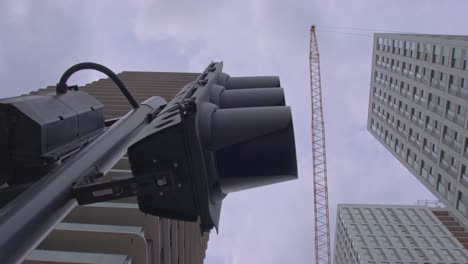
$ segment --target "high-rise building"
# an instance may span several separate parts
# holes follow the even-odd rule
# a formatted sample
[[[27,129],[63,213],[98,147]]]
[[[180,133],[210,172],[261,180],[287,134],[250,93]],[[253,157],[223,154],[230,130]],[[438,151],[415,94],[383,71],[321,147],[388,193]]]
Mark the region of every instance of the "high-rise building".
[[[467,120],[468,96],[468,36],[429,35],[413,34],[375,34],[373,49],[371,87],[369,104],[368,129],[400,162],[444,204],[448,210],[466,226],[468,226],[467,208],[468,186],[468,124]]]
[[[436,263],[467,263],[468,259],[468,233],[445,208],[432,208],[420,206],[339,204],[337,214],[334,259],[334,264],[388,264],[419,263],[423,264]]]
[[[52,231],[42,242],[26,259],[25,263],[70,263],[131,264],[169,264],[174,263],[181,264],[185,263],[196,264],[203,263],[209,234],[201,232],[198,223],[186,222],[161,218],[145,214],[139,211],[135,198],[130,198],[121,200],[76,207]],[[152,96],[161,96],[170,101],[182,87],[195,79],[200,74],[192,73],[134,72],[121,72],[119,76],[137,101],[141,102]],[[128,102],[110,79],[102,79],[79,88],[87,92],[104,104],[104,112],[106,119],[117,118],[126,114],[131,108]],[[123,156],[115,166],[103,177],[107,179],[124,176],[131,174],[130,165],[126,156]],[[55,91],[55,87],[49,87],[32,93],[39,94]]]

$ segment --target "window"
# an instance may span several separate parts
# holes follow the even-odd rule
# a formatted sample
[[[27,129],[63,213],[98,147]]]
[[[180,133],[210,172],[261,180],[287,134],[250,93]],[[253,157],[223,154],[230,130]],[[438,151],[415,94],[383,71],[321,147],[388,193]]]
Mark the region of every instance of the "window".
[[[466,82],[465,83],[465,78],[461,78],[460,87],[461,89],[460,93],[462,98],[467,99],[468,99],[468,81]]]
[[[445,180],[439,173],[438,175],[436,187],[437,191],[444,196],[445,196]]]
[[[443,52],[442,60],[442,64],[448,66],[449,64],[449,53],[450,49],[448,47],[444,47]]]
[[[455,247],[457,246],[450,237],[442,237],[442,239],[441,237],[442,241],[446,246],[447,247]]]
[[[427,179],[428,175],[428,170],[427,172],[426,164],[424,160],[421,160],[421,163],[420,174],[423,178]]]
[[[463,68],[464,70],[468,70],[468,52],[466,49],[465,52],[463,64]]]
[[[441,56],[441,46],[437,45],[435,45],[433,50],[433,54],[432,63],[436,63],[440,64]]]
[[[355,233],[358,233],[359,235],[360,231],[356,224],[351,224],[350,226],[352,231]]]
[[[448,100],[447,99],[446,114],[446,118],[462,126],[464,124],[465,114],[465,107],[461,105],[454,103]]]
[[[443,130],[443,134],[442,139],[444,143],[452,148],[456,151],[458,152],[461,148],[461,138],[459,132],[454,129],[449,128],[448,126],[444,126]]]
[[[423,47],[425,48],[424,51],[424,59],[425,61],[429,61],[430,56],[432,48],[431,44],[427,44]]]
[[[362,248],[362,251],[361,251],[363,255],[363,257],[364,255],[366,259],[373,259],[372,255],[371,254],[369,249],[367,248]]]
[[[416,235],[421,235],[421,233],[416,225],[410,225],[409,228],[410,232]]]
[[[439,85],[441,89],[442,87],[442,89],[446,87],[447,83],[447,73],[441,72],[439,76]]]
[[[382,249],[378,248],[375,248],[374,251],[376,254],[376,258],[379,260],[385,260],[386,258],[386,257]]]
[[[452,117],[452,119],[455,115],[455,112],[456,108],[455,104],[448,100],[447,99],[446,113],[448,117]]]
[[[409,41],[405,41],[404,53],[403,56],[407,56],[409,55],[410,43]]]
[[[410,57],[415,58],[416,58],[416,52],[417,46],[416,42],[411,42],[411,52]]]
[[[409,235],[409,231],[407,229],[404,225],[398,225],[398,227],[403,235]]]
[[[356,241],[360,243],[365,244],[363,236],[359,235],[360,236],[356,236]]]
[[[426,257],[421,249],[414,249],[414,252],[415,250],[417,256],[421,259],[427,260],[427,257]]]
[[[455,93],[458,89],[458,77],[453,75],[450,75],[449,82],[449,89],[455,91]]]
[[[466,165],[462,165],[460,181],[466,186],[468,186],[468,170]]]
[[[419,243],[421,246],[426,247],[430,247],[430,244],[428,240],[424,236],[420,236],[419,238],[418,236]]]
[[[433,87],[438,87],[439,83],[438,79],[436,75],[437,75],[437,72],[435,70],[431,70],[430,75],[430,85]]]
[[[461,48],[453,48],[452,51],[452,56],[451,67],[460,68],[461,56]]]
[[[453,252],[455,256],[456,254],[456,258],[457,257],[461,259],[465,259],[467,258],[463,253],[461,249],[454,249],[456,250],[452,250],[452,254]]]
[[[398,40],[393,40],[392,43],[392,52],[394,55],[397,51],[398,45]]]
[[[430,237],[431,240],[433,244],[437,246],[438,247],[445,247],[443,243],[436,237]]]
[[[422,77],[421,72],[421,67],[418,65],[416,65],[415,68],[415,74],[417,79],[420,79]]]
[[[403,40],[399,40],[398,42],[399,48],[399,55],[403,55],[404,46],[404,42]]]
[[[382,38],[378,38],[377,49],[379,50],[383,50],[383,39]]]
[[[422,69],[423,81],[425,84],[428,80],[428,78],[429,70],[428,70],[424,67]]]
[[[402,248],[400,249],[402,253],[403,259],[408,260],[414,260],[414,258],[408,249],[404,248]]]
[[[458,90],[458,77],[453,75],[450,75],[449,80],[449,93],[456,94]]]
[[[448,182],[447,187],[447,198],[451,203],[454,199],[455,193],[455,188],[451,182]]]
[[[393,239],[395,241],[395,245],[399,247],[405,247],[405,245],[402,239],[400,238],[402,237],[394,236]]]
[[[422,43],[418,43],[417,46],[417,54],[416,58],[420,60],[424,59],[423,58],[422,53],[423,55],[424,49],[424,45]]]
[[[390,255],[390,259],[400,259],[400,257],[399,257],[397,252],[394,248],[391,248],[387,249],[388,255]]]
[[[383,229],[380,225],[373,225],[375,232],[377,235],[384,235],[385,233]]]
[[[457,201],[456,204],[456,208],[462,215],[466,215],[466,211],[464,197],[462,192],[460,191],[458,191]]]
[[[371,229],[370,229],[369,225],[365,224],[361,225],[361,227],[362,231],[363,229],[363,233],[372,233]]]
[[[449,252],[449,250],[445,249],[441,249],[442,255],[443,255],[443,259],[446,260],[455,261],[455,259]]]
[[[456,157],[450,157],[450,169],[452,170],[453,174],[456,174],[458,171],[459,163],[457,159],[454,158]]]
[[[421,231],[422,230],[426,237],[429,235],[433,235],[433,233],[430,228],[426,225],[422,225],[424,226],[420,226]],[[439,242],[440,244],[440,241]]]
[[[379,246],[379,245],[375,236],[369,235],[371,236],[367,236],[367,238],[370,243],[369,245],[375,246]]]
[[[430,257],[431,255],[431,258],[438,260],[442,260],[438,254],[437,254],[435,250],[431,249],[427,249],[427,251],[429,255]]]

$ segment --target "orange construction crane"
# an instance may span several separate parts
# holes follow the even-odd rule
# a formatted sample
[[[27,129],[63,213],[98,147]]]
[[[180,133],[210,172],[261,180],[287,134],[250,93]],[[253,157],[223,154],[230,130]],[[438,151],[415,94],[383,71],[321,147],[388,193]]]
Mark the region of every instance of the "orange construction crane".
[[[312,25],[310,31],[311,38],[310,41],[310,70],[312,121],[311,119],[312,131],[312,146],[313,168],[314,192],[314,202],[315,248],[316,264],[331,264],[330,247],[329,209],[328,200],[327,169],[326,160],[325,130],[323,114],[319,54],[315,29],[315,25]]]

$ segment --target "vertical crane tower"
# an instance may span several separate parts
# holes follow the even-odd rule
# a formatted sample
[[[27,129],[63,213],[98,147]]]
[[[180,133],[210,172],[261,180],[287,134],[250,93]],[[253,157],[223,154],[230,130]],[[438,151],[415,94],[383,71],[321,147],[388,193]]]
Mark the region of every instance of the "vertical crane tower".
[[[331,264],[330,249],[330,239],[328,193],[326,157],[325,132],[322,99],[319,52],[317,43],[317,39],[315,29],[315,25],[312,25],[310,31],[310,55],[309,53],[310,69],[311,99],[311,107],[312,111],[311,116],[312,146],[313,168],[314,194],[314,214],[315,236],[315,252],[316,264]]]

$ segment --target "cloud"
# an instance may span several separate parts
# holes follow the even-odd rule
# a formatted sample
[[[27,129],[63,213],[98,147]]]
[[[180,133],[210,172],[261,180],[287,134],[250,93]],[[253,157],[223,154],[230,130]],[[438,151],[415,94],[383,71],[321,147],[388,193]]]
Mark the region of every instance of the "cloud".
[[[219,235],[213,234],[210,239],[207,255],[207,263],[309,263],[314,259],[313,244],[313,191],[310,134],[310,102],[308,57],[310,24],[317,23],[319,42],[327,142],[331,235],[333,239],[337,203],[372,203],[411,204],[417,199],[434,197],[366,131],[371,59],[372,38],[361,36],[329,32],[319,29],[323,25],[340,26],[334,31],[351,32],[343,27],[369,28],[431,33],[467,34],[464,10],[468,7],[463,1],[454,1],[450,4],[426,1],[411,2],[405,1],[249,1],[187,1],[134,1],[117,4],[113,1],[86,2],[18,1],[1,1],[0,9],[0,61],[1,97],[12,96],[55,83],[66,68],[79,61],[95,61],[103,63],[116,71],[129,70],[164,71],[202,71],[211,60],[224,60],[226,72],[234,76],[251,75],[279,75],[285,90],[288,104],[292,105],[299,162],[299,180],[229,195],[224,202]],[[75,81],[83,83],[102,76],[91,73],[85,73],[76,77]],[[367,31],[353,31],[364,34],[371,34]]]

